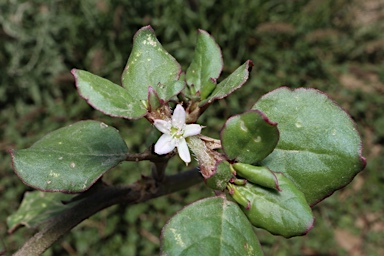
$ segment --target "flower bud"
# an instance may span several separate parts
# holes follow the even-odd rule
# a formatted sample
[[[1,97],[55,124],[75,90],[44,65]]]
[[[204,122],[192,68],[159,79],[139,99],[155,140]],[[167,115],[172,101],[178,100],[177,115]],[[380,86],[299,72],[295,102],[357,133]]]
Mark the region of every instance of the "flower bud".
[[[251,209],[250,201],[237,189],[237,186],[229,183],[227,186],[229,193],[231,196],[235,201],[246,209],[248,210]]]
[[[233,174],[231,170],[230,165],[227,161],[222,161],[217,163],[215,171],[210,177],[206,179],[206,184],[211,188],[217,190],[223,190],[227,187],[227,183],[233,178]]]
[[[268,188],[274,189],[281,192],[276,175],[269,169],[267,167],[261,166],[255,166],[247,164],[240,163],[236,163],[232,165],[235,170],[236,170],[236,174],[248,180],[248,181],[261,186]]]

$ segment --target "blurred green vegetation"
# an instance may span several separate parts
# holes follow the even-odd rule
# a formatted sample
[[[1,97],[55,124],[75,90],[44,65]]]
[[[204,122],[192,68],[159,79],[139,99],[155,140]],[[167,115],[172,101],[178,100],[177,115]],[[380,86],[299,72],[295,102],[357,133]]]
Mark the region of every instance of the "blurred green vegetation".
[[[0,106],[0,147],[1,151],[0,172],[0,237],[9,254],[15,251],[34,231],[23,228],[10,235],[5,224],[6,217],[16,210],[25,191],[31,190],[21,182],[12,171],[10,155],[5,151],[11,148],[26,148],[47,133],[68,124],[85,119],[96,119],[120,129],[132,152],[141,152],[145,147],[142,143],[153,129],[145,120],[131,121],[110,118],[94,110],[78,97],[70,71],[74,67],[87,70],[118,83],[131,49],[133,35],[142,26],[151,24],[163,45],[186,69],[191,61],[198,27],[212,34],[222,49],[225,66],[223,78],[249,58],[255,63],[249,83],[226,99],[214,104],[199,121],[206,126],[204,133],[217,138],[225,118],[248,109],[263,94],[280,86],[297,87],[313,87],[324,91],[350,113],[363,137],[364,153],[368,160],[367,168],[349,185],[314,208],[317,220],[314,228],[307,236],[289,239],[273,236],[262,230],[256,230],[266,255],[384,255],[382,240],[384,236],[384,202],[381,190],[384,184],[383,158],[384,126],[384,3],[379,0],[317,0],[225,1],[204,0],[111,1],[105,0],[45,1],[5,0],[0,3]],[[168,218],[187,203],[212,193],[201,184],[191,189],[128,208],[122,205],[105,210],[85,221],[44,255],[115,255],[158,255],[160,230]],[[116,183],[131,182],[140,177],[140,173],[149,174],[149,163],[140,163],[139,168],[131,163],[124,163],[104,177],[107,181]],[[183,169],[176,158],[170,163],[169,173]]]

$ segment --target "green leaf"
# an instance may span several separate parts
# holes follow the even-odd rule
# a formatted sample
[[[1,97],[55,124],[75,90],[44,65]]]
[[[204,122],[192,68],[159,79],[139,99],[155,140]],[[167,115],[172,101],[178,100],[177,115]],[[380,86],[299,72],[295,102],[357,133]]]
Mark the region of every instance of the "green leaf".
[[[157,93],[160,99],[165,103],[169,101],[172,97],[176,95],[180,92],[185,88],[185,83],[184,81],[176,80],[177,81],[172,81],[170,82],[166,85],[160,84],[160,83],[153,86],[153,88]]]
[[[127,90],[120,86],[115,84],[108,80],[86,71],[73,69],[72,72],[76,80],[76,85],[81,96],[92,106],[96,109],[108,115],[115,117],[120,117],[130,119],[136,119],[145,115],[147,111],[141,102],[131,96]]]
[[[212,37],[207,32],[203,30],[199,30],[195,51],[192,61],[186,72],[186,80],[189,87],[193,95],[200,92],[201,100],[205,99],[214,89],[216,85],[216,81],[220,74],[222,70],[223,66],[222,54],[220,48]]]
[[[229,159],[248,164],[256,163],[260,161],[273,151],[279,139],[279,132],[276,126],[278,124],[271,122],[261,111],[248,111],[242,114],[233,116],[227,120],[221,132],[221,139],[223,150]]]
[[[172,217],[162,230],[162,255],[170,255],[174,256],[179,255],[187,256],[204,255],[245,255],[254,256],[263,255],[259,242],[248,220],[237,204],[220,197],[213,197],[201,200],[189,205]]]
[[[176,83],[174,82],[180,78],[181,68],[178,62],[165,50],[157,39],[155,33],[151,27],[152,26],[146,26],[137,31],[134,37],[133,48],[125,68],[122,75],[122,84],[129,92],[134,99],[141,100],[147,100],[148,92],[148,87],[151,86],[155,89],[162,100],[167,101],[179,92],[184,88],[184,84]],[[173,87],[170,89],[166,87]]]
[[[216,86],[215,88],[209,96],[199,104],[201,106],[212,103],[213,101],[224,98],[231,94],[233,92],[241,87],[248,79],[250,70],[253,65],[252,61],[248,60],[243,65],[238,68],[230,75]]]
[[[361,155],[361,139],[351,118],[337,105],[325,95],[317,90],[300,88],[292,91],[287,88],[281,88],[264,95],[252,108],[262,111],[274,122],[278,122],[278,128],[280,132],[280,139],[276,148],[261,164],[267,166],[275,172],[282,172],[295,183],[298,188],[304,193],[309,204],[314,205],[351,181],[355,175],[365,167],[365,160]]]
[[[314,220],[311,209],[307,203],[304,194],[295,186],[293,182],[280,173],[276,173],[281,192],[257,186],[251,183],[248,183],[243,186],[236,186],[237,191],[250,202],[250,208],[248,209],[242,206],[243,211],[254,226],[262,228],[276,235],[281,235],[287,238],[306,234],[313,226]]]
[[[69,194],[57,193],[47,193],[40,191],[34,191],[30,192],[26,192],[20,206],[16,212],[15,212],[7,218],[7,224],[9,228],[10,233],[14,232],[16,229],[22,225],[24,225],[29,228],[35,228],[42,224],[47,222],[54,217],[62,213],[73,206],[75,203],[68,204],[64,204],[61,202],[70,200],[74,196]]]
[[[150,86],[148,89],[148,110],[152,112],[159,108],[164,102],[161,101],[156,91]]]
[[[15,150],[11,152],[13,160],[13,166],[16,173],[26,184],[37,189],[45,191],[57,191],[73,193],[85,191],[107,171],[125,159],[128,151],[126,144],[115,128],[109,127],[103,123],[95,121],[82,121],[55,131],[45,136],[27,149]]]

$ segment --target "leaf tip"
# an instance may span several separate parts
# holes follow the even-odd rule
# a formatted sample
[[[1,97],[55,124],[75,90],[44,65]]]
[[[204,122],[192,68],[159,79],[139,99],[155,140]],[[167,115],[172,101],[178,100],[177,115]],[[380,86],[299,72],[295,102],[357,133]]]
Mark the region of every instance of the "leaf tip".
[[[251,71],[250,68],[251,70],[254,65],[253,61],[251,60],[247,60],[247,62],[246,60],[247,66],[249,70],[250,71]]]
[[[137,34],[141,31],[148,30],[152,32],[154,32],[154,30],[151,25],[147,25],[142,27],[135,33]]]
[[[364,156],[360,156],[360,161],[362,165],[362,166],[361,170],[365,169],[365,168],[367,164],[367,160]]]
[[[72,75],[76,77],[77,68],[76,70],[76,68],[72,68],[70,72]]]
[[[311,222],[308,224],[307,228],[302,235],[304,236],[307,235],[310,230],[314,227],[316,219],[314,218],[316,217],[313,217]]]
[[[205,34],[209,35],[209,33],[205,30],[199,28],[198,31],[198,33],[203,34]]]

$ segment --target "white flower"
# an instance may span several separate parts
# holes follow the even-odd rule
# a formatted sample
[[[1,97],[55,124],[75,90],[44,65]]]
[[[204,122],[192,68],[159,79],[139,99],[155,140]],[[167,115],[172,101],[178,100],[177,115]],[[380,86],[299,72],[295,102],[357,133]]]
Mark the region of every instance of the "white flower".
[[[187,137],[196,135],[200,133],[202,128],[199,124],[185,124],[186,117],[186,113],[183,107],[179,103],[176,107],[173,113],[171,121],[167,121],[159,119],[154,119],[154,125],[163,135],[159,139],[155,145],[154,152],[160,155],[169,153],[177,146],[178,153],[181,159],[187,164],[191,161],[190,153],[185,138]]]

